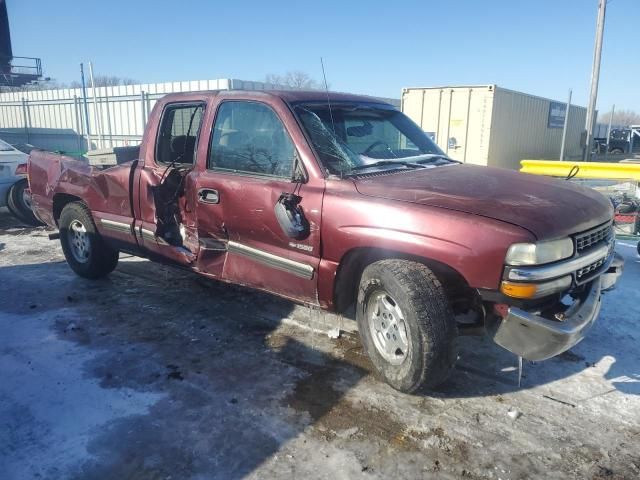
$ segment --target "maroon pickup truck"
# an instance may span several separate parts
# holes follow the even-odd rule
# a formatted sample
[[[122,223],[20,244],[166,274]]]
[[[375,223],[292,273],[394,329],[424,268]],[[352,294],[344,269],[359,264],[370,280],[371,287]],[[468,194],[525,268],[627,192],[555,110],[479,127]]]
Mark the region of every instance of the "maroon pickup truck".
[[[354,304],[361,341],[377,371],[389,384],[405,393],[436,386],[446,378],[455,363],[457,336],[486,330],[500,346],[528,360],[542,360],[561,353],[581,340],[598,315],[602,291],[613,288],[623,264],[614,252],[613,207],[601,194],[561,181],[456,162],[445,155],[416,125],[394,107],[368,97],[332,93],[219,91],[167,95],[154,106],[140,147],[128,147],[114,166],[94,166],[86,159],[36,151],[29,156],[28,173],[35,213],[43,222],[56,227],[67,262],[76,273],[91,280],[107,275],[116,267],[120,251],[184,267],[211,278],[264,290],[305,304],[343,313]]]

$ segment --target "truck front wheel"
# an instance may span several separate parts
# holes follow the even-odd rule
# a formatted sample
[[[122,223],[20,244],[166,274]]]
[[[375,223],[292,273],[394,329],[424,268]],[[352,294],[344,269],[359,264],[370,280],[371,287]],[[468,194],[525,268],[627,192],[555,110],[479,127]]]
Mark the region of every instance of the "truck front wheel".
[[[61,245],[66,259],[69,265],[75,273],[84,278],[93,279],[104,277],[114,270],[118,262],[119,252],[107,246],[97,230],[90,212],[85,205],[79,202],[73,202],[66,205],[60,215],[59,224]]]
[[[390,259],[376,262],[366,267],[362,275],[358,291],[357,320],[360,337],[364,348],[378,373],[394,388],[407,394],[426,388],[433,388],[445,380],[454,366],[457,356],[457,330],[454,317],[441,284],[431,270],[423,264],[406,260]]]

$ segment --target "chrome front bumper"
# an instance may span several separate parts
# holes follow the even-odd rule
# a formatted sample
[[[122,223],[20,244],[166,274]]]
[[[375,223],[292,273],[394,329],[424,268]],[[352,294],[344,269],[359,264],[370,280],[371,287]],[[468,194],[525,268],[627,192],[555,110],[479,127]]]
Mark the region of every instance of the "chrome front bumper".
[[[597,318],[601,304],[601,292],[612,289],[623,269],[623,260],[619,255],[615,254],[614,258],[605,272],[591,282],[586,289],[581,298],[575,300],[573,304],[563,313],[562,320],[554,320],[514,307],[509,308],[507,314],[500,322],[493,338],[496,343],[509,351],[526,359],[536,361],[548,359],[567,350],[582,340]]]
[[[602,280],[601,291],[605,292],[610,290],[614,288],[619,276],[622,274],[624,266],[624,260],[619,254],[615,253],[614,257],[607,270],[601,276]]]

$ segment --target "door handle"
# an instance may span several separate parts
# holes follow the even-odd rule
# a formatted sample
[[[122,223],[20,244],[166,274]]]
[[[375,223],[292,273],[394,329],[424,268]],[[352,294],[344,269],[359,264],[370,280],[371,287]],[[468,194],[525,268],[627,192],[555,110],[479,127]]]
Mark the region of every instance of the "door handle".
[[[219,204],[220,200],[219,194],[217,190],[204,188],[199,190],[197,195],[198,197],[198,201],[202,203],[213,204]]]

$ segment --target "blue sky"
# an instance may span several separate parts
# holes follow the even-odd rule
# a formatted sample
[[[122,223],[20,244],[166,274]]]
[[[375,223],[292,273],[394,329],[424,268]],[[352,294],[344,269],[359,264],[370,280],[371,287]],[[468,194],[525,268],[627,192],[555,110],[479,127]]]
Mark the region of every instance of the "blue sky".
[[[265,74],[301,70],[321,79],[320,56],[324,57],[329,82],[334,90],[398,97],[402,87],[490,83],[564,101],[569,88],[573,88],[575,104],[587,105],[598,0],[461,0],[377,1],[335,0],[295,1],[135,0],[88,1],[84,0],[7,0],[15,55],[40,56],[47,75],[65,83],[79,78],[78,62],[93,60],[96,73],[129,77],[144,82],[222,78],[264,80]],[[640,2],[636,0],[609,0],[598,107],[603,112],[613,104],[640,112],[640,55],[631,53],[640,23]]]

